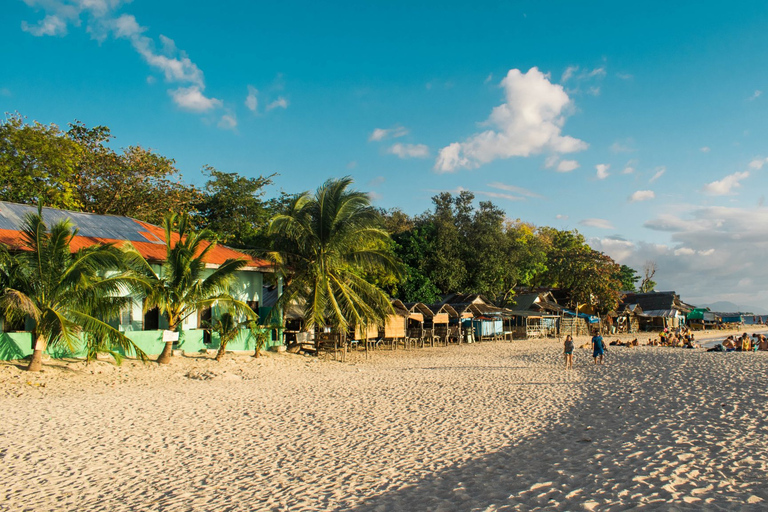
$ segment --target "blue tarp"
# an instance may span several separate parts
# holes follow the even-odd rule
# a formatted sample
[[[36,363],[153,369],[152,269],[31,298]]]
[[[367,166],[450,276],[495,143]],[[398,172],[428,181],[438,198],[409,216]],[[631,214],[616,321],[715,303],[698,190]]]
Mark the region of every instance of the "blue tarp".
[[[587,320],[587,322],[591,324],[600,322],[599,321],[599,317],[593,316],[583,313],[578,313],[578,317]],[[565,309],[563,311],[565,315],[570,316],[575,316],[575,312]]]

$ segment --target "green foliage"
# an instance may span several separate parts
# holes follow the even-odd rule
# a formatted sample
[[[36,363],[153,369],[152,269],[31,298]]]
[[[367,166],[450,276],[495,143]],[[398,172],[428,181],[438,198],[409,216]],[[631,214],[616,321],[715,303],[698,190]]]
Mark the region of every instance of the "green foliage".
[[[167,213],[189,212],[200,194],[194,187],[183,184],[174,161],[140,146],[130,146],[121,153],[116,152],[106,145],[112,138],[110,130],[104,126],[89,128],[77,121],[72,123],[66,135],[82,148],[81,157],[76,166],[74,181],[76,195],[81,209],[91,213],[128,216],[159,225]]]
[[[228,259],[209,274],[206,269],[205,258],[215,246],[215,235],[209,230],[194,231],[191,227],[189,215],[178,216],[171,214],[164,219],[166,258],[158,271],[135,249],[128,243],[125,247],[126,260],[131,268],[142,278],[146,291],[144,306],[145,311],[155,308],[168,319],[169,330],[177,330],[185,319],[198,311],[218,304],[231,309],[236,313],[251,319],[255,314],[248,305],[233,298],[228,291],[236,278],[236,272],[242,269],[247,263],[245,259]]]
[[[174,161],[138,146],[129,147],[119,154],[107,145],[112,138],[109,128],[100,125],[90,129],[76,120],[65,133],[55,125],[44,125],[37,122],[26,124],[20,115],[10,115],[0,126],[0,173],[4,178],[0,188],[0,200],[28,204],[41,202],[50,207],[104,214],[123,215],[158,224],[168,212],[189,212],[199,193],[194,187],[182,183]]]
[[[305,307],[305,320],[308,326],[332,325],[344,331],[351,324],[380,324],[393,309],[383,290],[365,279],[364,275],[397,274],[399,269],[389,250],[390,238],[383,228],[381,214],[371,206],[368,194],[349,189],[352,179],[347,177],[336,180],[328,180],[313,194],[305,193],[295,198],[285,213],[276,215],[272,220],[269,229],[273,250],[270,255],[288,279],[275,311],[297,301]]]
[[[637,272],[637,271],[626,265],[621,265],[617,278],[621,282],[622,290],[627,291],[635,291],[636,287],[636,283],[642,278]]]
[[[22,235],[25,250],[10,255],[5,248],[2,252],[2,272],[3,288],[0,297],[0,312],[12,321],[28,316],[33,322],[33,336],[36,341],[36,349],[29,369],[39,369],[41,353],[48,347],[74,352],[85,342],[89,361],[98,353],[109,353],[116,355],[117,348],[126,353],[135,353],[144,360],[146,356],[131,340],[104,321],[119,316],[120,310],[130,305],[132,298],[121,296],[125,290],[135,289],[139,282],[129,273],[122,271],[122,252],[110,245],[93,246],[72,252],[69,246],[76,232],[69,221],[60,221],[48,228],[42,217],[42,207],[37,214],[30,214],[24,220]]]
[[[28,204],[43,202],[48,206],[66,209],[77,209],[81,206],[76,193],[74,176],[83,151],[82,147],[67,137],[55,124],[47,125],[35,122],[29,126],[19,114],[7,115],[5,121],[0,124],[0,177],[0,200]]]
[[[270,218],[275,212],[276,201],[264,201],[264,187],[271,185],[274,174],[266,177],[247,178],[234,173],[221,172],[207,165],[204,170],[209,176],[202,199],[197,205],[199,224],[202,228],[209,229],[217,233],[222,243],[237,247],[253,246],[260,231],[267,225]]]

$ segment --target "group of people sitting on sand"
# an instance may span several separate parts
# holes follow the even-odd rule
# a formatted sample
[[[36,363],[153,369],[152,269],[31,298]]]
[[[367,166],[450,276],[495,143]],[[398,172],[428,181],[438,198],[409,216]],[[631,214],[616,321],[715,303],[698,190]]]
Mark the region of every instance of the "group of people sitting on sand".
[[[707,350],[714,352],[724,352],[740,351],[744,352],[757,351],[768,351],[768,339],[765,335],[755,333],[750,337],[746,332],[737,338],[732,335],[728,336],[723,342]]]
[[[700,344],[696,342],[694,334],[689,328],[683,326],[674,331],[667,328],[660,332],[658,339],[649,338],[647,345],[652,346],[663,346],[689,348],[700,348]]]

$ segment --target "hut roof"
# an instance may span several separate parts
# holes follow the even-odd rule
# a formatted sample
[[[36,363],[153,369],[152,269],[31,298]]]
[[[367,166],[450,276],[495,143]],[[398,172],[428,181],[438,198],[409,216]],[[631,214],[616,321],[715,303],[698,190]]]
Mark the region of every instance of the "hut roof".
[[[435,315],[428,306],[423,303],[419,302],[413,303],[406,303],[405,306],[409,312],[414,313],[419,313],[423,314],[427,318],[431,318]]]
[[[441,304],[449,304],[455,307],[458,304],[465,304],[469,303],[474,304],[479,304],[492,305],[493,303],[484,296],[480,294],[468,294],[452,293],[443,297]]]
[[[459,312],[455,308],[448,304],[433,304],[428,306],[432,312],[436,315],[442,313],[447,313],[451,317],[455,318],[460,316]]]
[[[409,316],[409,310],[402,301],[398,299],[395,299],[391,302],[396,315],[403,316]]]
[[[685,313],[690,312],[694,307],[681,301],[678,295],[673,291],[667,291],[665,292],[658,292],[640,293],[630,292],[623,297],[622,302],[624,305],[631,304],[636,304],[640,306],[644,312],[660,310],[669,310],[674,309]]]

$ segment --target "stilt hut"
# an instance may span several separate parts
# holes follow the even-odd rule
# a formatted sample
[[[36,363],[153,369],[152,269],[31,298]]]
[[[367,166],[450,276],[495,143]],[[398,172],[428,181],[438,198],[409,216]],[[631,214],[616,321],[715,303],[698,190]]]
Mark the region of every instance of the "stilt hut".
[[[423,347],[425,343],[433,343],[432,334],[432,319],[434,315],[428,306],[420,302],[404,304],[410,313],[407,319],[407,336],[406,347],[412,343]]]
[[[379,331],[379,337],[386,342],[391,343],[393,349],[396,349],[397,345],[402,341],[404,344],[407,337],[407,323],[410,312],[402,301],[396,299],[391,302],[395,313],[388,315],[384,324]]]
[[[432,318],[434,340],[439,343],[448,344],[451,337],[451,320],[453,319],[455,325],[459,330],[458,335],[454,334],[454,339],[460,339],[460,324],[458,323],[459,315],[457,311],[451,306],[447,304],[437,304],[428,306],[433,313],[433,320]]]

